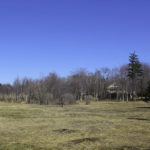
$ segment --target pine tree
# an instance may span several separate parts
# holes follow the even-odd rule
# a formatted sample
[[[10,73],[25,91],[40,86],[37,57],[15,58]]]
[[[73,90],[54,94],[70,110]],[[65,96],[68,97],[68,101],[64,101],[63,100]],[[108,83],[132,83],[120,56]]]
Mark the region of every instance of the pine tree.
[[[131,81],[132,98],[133,101],[134,99],[134,92],[136,91],[135,88],[135,84],[137,80],[142,78],[142,66],[138,58],[138,54],[137,56],[135,52],[134,52],[132,53],[131,53],[129,57],[128,72],[128,77]]]
[[[148,81],[148,86],[146,92],[147,97],[150,99],[150,81]]]

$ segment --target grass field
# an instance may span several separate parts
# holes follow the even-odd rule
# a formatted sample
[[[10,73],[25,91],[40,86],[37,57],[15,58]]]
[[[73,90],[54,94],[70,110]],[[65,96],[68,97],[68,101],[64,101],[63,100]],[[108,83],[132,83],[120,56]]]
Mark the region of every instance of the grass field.
[[[58,106],[45,106],[24,104],[6,103],[0,102],[0,150],[62,150],[113,150],[141,150],[150,150],[150,104],[142,102],[131,102],[127,103],[123,102],[105,102],[93,103],[89,105],[81,104],[66,106],[62,108]]]

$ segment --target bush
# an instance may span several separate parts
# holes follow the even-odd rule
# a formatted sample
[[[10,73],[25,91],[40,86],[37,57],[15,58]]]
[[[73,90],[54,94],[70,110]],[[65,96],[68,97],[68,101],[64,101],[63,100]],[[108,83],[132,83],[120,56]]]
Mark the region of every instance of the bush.
[[[89,105],[91,101],[93,98],[93,96],[91,95],[87,95],[86,98],[86,105]]]
[[[65,93],[67,94],[62,95],[61,99],[61,103],[62,105],[67,104],[75,104],[76,100],[75,102],[75,97],[71,94],[69,93]]]

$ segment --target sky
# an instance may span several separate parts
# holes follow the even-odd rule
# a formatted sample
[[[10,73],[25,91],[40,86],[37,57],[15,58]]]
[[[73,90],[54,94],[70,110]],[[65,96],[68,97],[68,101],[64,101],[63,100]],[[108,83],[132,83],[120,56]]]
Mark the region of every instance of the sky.
[[[56,72],[61,76],[67,76],[73,71],[79,68],[85,68],[90,71],[94,71],[103,67],[113,68],[128,63],[129,54],[134,51],[138,54],[140,61],[150,63],[150,0],[0,0],[0,83],[12,83],[16,77],[24,78],[23,77],[37,78],[42,75],[46,75],[50,72]]]

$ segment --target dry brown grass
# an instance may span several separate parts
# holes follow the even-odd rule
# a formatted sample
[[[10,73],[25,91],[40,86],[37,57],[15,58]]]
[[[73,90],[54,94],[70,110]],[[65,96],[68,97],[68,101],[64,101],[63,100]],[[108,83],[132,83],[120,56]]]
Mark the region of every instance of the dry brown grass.
[[[150,150],[150,104],[142,102],[131,102],[127,103],[123,102],[94,102],[89,105],[81,104],[64,106],[64,108],[57,106],[45,106],[24,104],[6,103],[0,103],[0,150],[52,150],[50,149],[59,150],[102,150],[113,150],[111,149],[120,150],[146,150]]]

